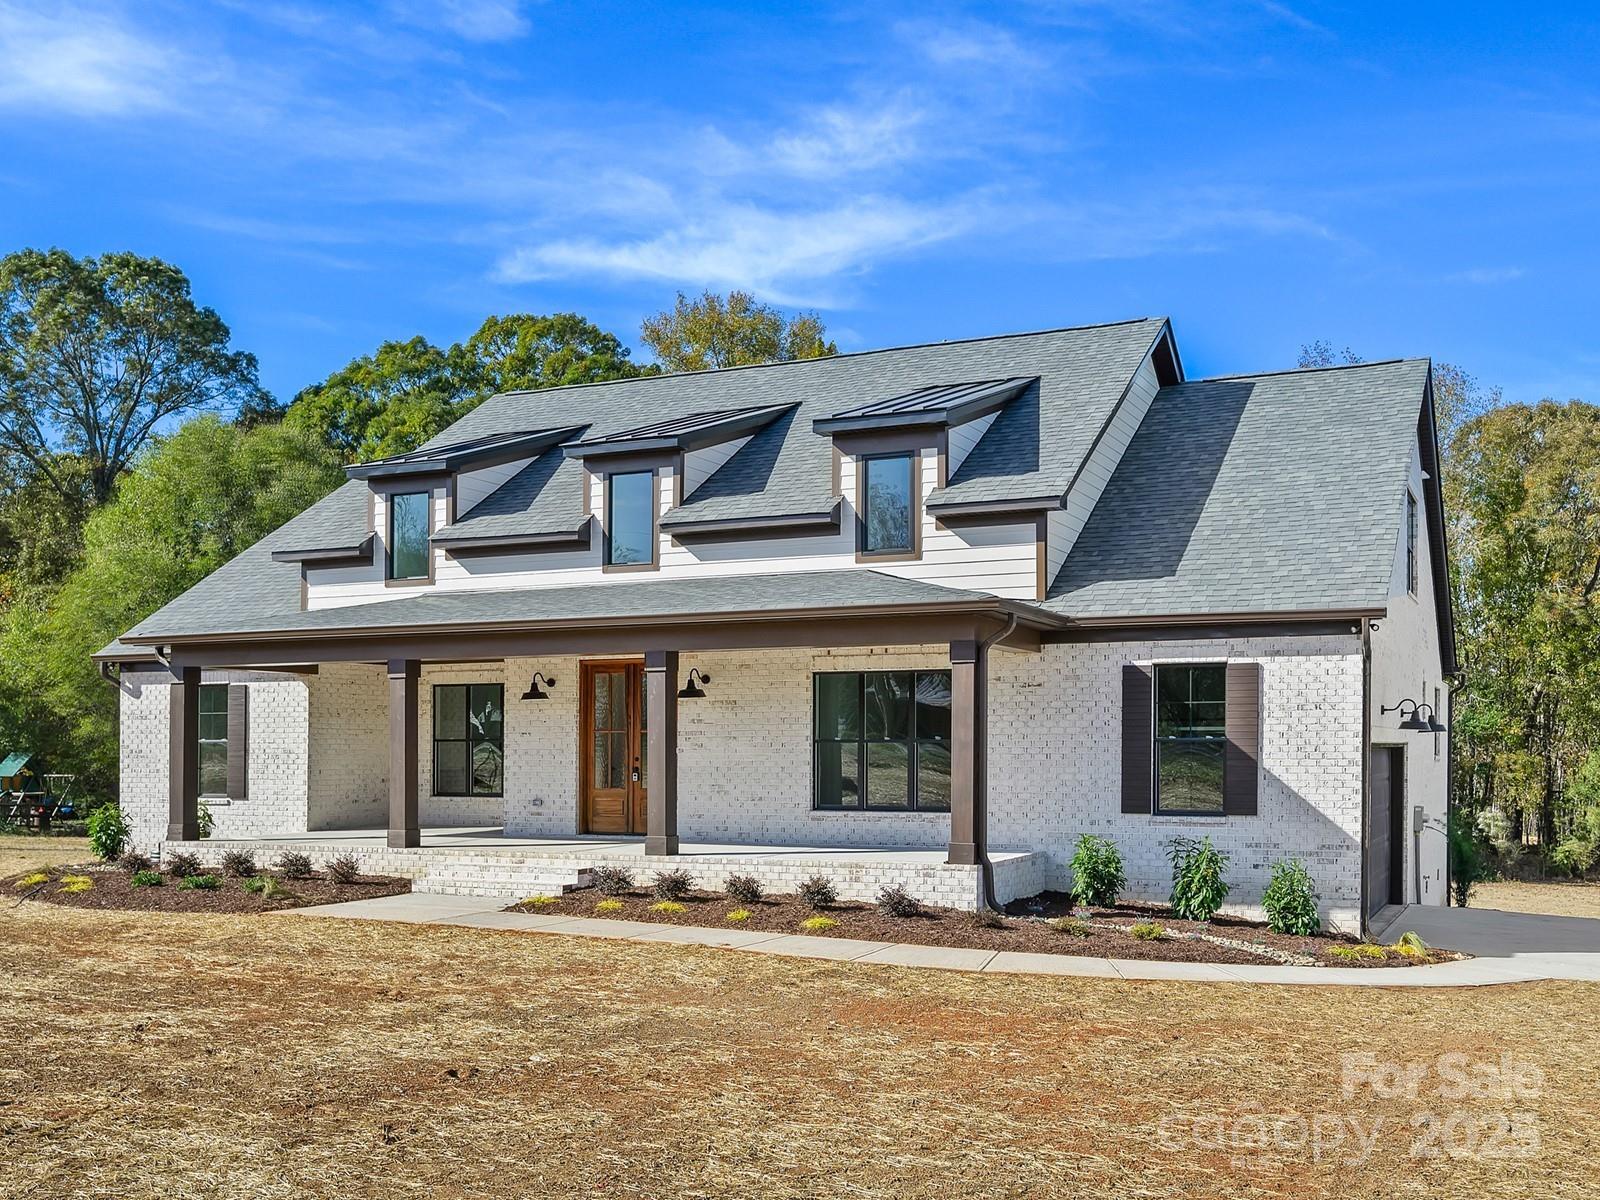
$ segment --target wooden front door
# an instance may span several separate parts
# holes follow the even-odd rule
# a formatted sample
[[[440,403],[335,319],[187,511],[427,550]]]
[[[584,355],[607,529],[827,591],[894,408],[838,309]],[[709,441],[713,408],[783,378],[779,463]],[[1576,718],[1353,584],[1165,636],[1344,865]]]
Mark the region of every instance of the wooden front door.
[[[580,703],[580,730],[583,833],[644,834],[646,827],[647,741],[643,664],[636,662],[583,663]]]

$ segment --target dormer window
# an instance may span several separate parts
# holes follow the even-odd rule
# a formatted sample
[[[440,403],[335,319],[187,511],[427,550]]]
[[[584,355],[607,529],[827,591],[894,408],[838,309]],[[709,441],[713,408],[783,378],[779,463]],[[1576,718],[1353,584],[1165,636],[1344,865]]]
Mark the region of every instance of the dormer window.
[[[431,492],[392,493],[389,498],[388,559],[388,577],[392,580],[410,580],[427,579],[430,566]]]
[[[916,454],[907,453],[869,457],[862,460],[860,480],[860,552],[864,555],[900,555],[914,553],[916,549]]]
[[[605,539],[605,564],[610,567],[647,567],[655,564],[657,544],[656,526],[657,504],[656,472],[648,470],[609,474],[606,483]]]

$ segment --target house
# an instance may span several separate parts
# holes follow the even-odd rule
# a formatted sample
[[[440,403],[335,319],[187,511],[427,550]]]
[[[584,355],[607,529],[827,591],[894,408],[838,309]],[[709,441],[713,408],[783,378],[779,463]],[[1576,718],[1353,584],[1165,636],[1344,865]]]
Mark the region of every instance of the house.
[[[494,396],[417,451],[350,467],[346,484],[125,634],[97,657],[121,690],[122,802],[141,848],[192,846],[204,802],[219,845],[299,846],[316,857],[356,850],[368,869],[406,872],[425,890],[533,892],[579,883],[597,862],[688,867],[709,887],[731,872],[761,875],[775,891],[822,871],[854,897],[898,881],[928,900],[972,907],[1066,885],[1073,844],[1086,832],[1111,837],[1125,854],[1131,895],[1165,898],[1173,839],[1208,836],[1230,855],[1231,905],[1255,910],[1275,861],[1304,859],[1328,917],[1352,929],[1388,902],[1444,903],[1449,682],[1456,675],[1430,371],[1425,359],[1189,381],[1169,321],[1147,319]]]

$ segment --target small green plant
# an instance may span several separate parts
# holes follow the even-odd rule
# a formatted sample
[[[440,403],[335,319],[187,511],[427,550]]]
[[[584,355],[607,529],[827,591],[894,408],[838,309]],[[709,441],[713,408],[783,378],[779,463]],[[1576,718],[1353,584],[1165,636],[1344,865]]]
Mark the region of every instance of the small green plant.
[[[271,880],[266,876],[256,875],[245,880],[242,886],[246,892],[254,894],[263,894]]]
[[[277,879],[269,876],[262,877],[263,885],[258,892],[262,899],[292,899],[295,894]]]
[[[1472,815],[1452,806],[1447,818],[1447,837],[1451,894],[1456,907],[1468,907],[1473,892],[1477,884],[1494,878],[1495,872],[1492,855]]]
[[[800,928],[810,933],[819,933],[834,928],[839,922],[833,918],[819,914],[807,918],[800,922]]]
[[[898,918],[911,918],[921,914],[922,908],[920,902],[901,885],[885,885],[879,892],[876,903],[879,912],[886,916]]]
[[[672,902],[682,901],[693,892],[696,878],[688,871],[682,868],[658,872],[655,876],[652,885],[652,893],[658,900]]]
[[[63,875],[61,879],[61,886],[60,891],[65,894],[80,894],[92,890],[95,885],[91,877],[80,875]]]
[[[1263,895],[1263,907],[1268,918],[1268,928],[1277,933],[1298,936],[1313,936],[1321,930],[1321,924],[1316,895],[1312,881],[1302,861],[1296,858],[1274,864],[1269,883]]]
[[[50,881],[52,875],[47,871],[39,870],[24,875],[15,882],[14,886],[19,889],[27,889],[37,887]]]
[[[290,880],[302,880],[310,877],[312,870],[312,862],[308,855],[295,851],[284,851],[277,860],[276,869],[282,878]]]
[[[986,906],[982,906],[969,914],[969,922],[972,927],[980,929],[998,929],[1006,927],[1002,914]]]
[[[215,831],[215,819],[208,803],[204,799],[198,801],[197,816],[197,831],[200,839],[210,839]]]
[[[730,923],[742,923],[748,921],[752,915],[748,909],[742,908],[737,908],[727,913],[725,919]]]
[[[130,877],[131,886],[138,888],[163,886],[163,877],[158,871],[146,869],[134,872]]]
[[[359,861],[354,854],[348,853],[337,857],[327,863],[324,869],[326,876],[334,883],[342,886],[355,884],[359,878]]]
[[[543,894],[529,896],[521,902],[524,906],[536,908],[546,908],[560,904],[560,897]]]
[[[623,910],[625,906],[622,900],[613,898],[609,898],[600,901],[595,904],[594,908],[597,913],[613,913]]]
[[[1420,936],[1413,931],[1406,931],[1390,948],[1396,952],[1408,958],[1417,959],[1425,959],[1429,957],[1429,948]]]
[[[601,865],[590,870],[591,885],[603,895],[614,896],[628,893],[634,886],[633,876],[627,869],[616,866]]]
[[[834,906],[838,900],[836,888],[826,876],[815,875],[799,884],[798,895],[801,901],[814,910],[818,910]]]
[[[1108,839],[1092,835],[1084,835],[1079,838],[1069,865],[1072,875],[1072,896],[1079,905],[1094,907],[1108,907],[1114,905],[1126,881],[1121,855],[1114,843]]]
[[[1148,941],[1160,940],[1166,937],[1166,930],[1159,923],[1148,921],[1141,921],[1131,925],[1128,930],[1129,934],[1137,940]]]
[[[1054,931],[1070,936],[1081,938],[1089,938],[1092,933],[1090,926],[1082,919],[1071,916],[1061,916],[1050,920],[1049,925]]]
[[[117,858],[117,865],[130,874],[152,870],[153,864],[149,856],[135,850],[127,850]]]
[[[246,850],[232,850],[223,855],[222,865],[225,876],[244,878],[254,877],[257,873],[257,866],[253,854]]]
[[[175,878],[181,878],[200,874],[202,869],[200,861],[197,855],[184,851],[176,851],[166,858],[165,865],[167,874]]]
[[[663,914],[680,914],[686,911],[686,906],[678,901],[668,900],[660,900],[648,906],[650,911]]]
[[[95,855],[103,861],[114,861],[121,855],[129,840],[129,830],[122,811],[116,803],[104,803],[88,815],[86,825],[90,846]]]
[[[1170,901],[1175,916],[1184,920],[1209,921],[1219,911],[1230,889],[1223,876],[1230,858],[1215,847],[1208,836],[1198,841],[1187,838],[1175,839],[1169,851],[1172,868],[1172,890]]]
[[[180,890],[219,890],[223,884],[221,877],[213,874],[194,874],[183,877],[178,884]]]
[[[759,880],[752,876],[744,875],[729,875],[723,888],[727,896],[742,904],[751,904],[758,903],[764,898],[764,890]]]
[[[1387,956],[1384,947],[1369,943],[1358,943],[1350,945],[1342,945],[1330,947],[1327,953],[1331,956],[1339,959],[1351,961],[1363,959],[1382,959]]]

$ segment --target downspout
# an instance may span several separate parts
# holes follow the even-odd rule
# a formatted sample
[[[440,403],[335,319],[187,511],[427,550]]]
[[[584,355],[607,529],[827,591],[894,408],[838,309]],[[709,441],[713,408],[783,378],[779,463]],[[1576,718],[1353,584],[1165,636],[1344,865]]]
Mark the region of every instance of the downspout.
[[[977,773],[982,786],[981,802],[977,806],[981,814],[981,821],[976,821],[974,830],[975,854],[980,870],[984,902],[989,910],[999,912],[1001,907],[997,901],[994,886],[993,868],[988,851],[988,830],[987,697],[988,651],[995,644],[1010,636],[1018,624],[1018,614],[1010,612],[1006,626],[978,643],[978,660],[983,670],[976,673],[975,686],[978,690],[978,709],[981,715],[981,727],[975,740],[975,752],[981,756],[981,770]]]
[[[1358,900],[1358,929],[1362,937],[1368,936],[1368,896],[1370,884],[1368,876],[1368,853],[1370,790],[1371,739],[1372,733],[1371,710],[1371,633],[1374,622],[1364,619],[1361,624],[1362,660],[1362,709],[1361,736],[1359,865],[1360,873],[1360,886]]]
[[[1448,690],[1450,719],[1446,740],[1445,757],[1447,812],[1446,817],[1446,850],[1444,884],[1447,907],[1453,905],[1453,847],[1451,836],[1455,806],[1454,779],[1454,741],[1456,694],[1466,686],[1467,676],[1464,669],[1458,669],[1450,679]]]

